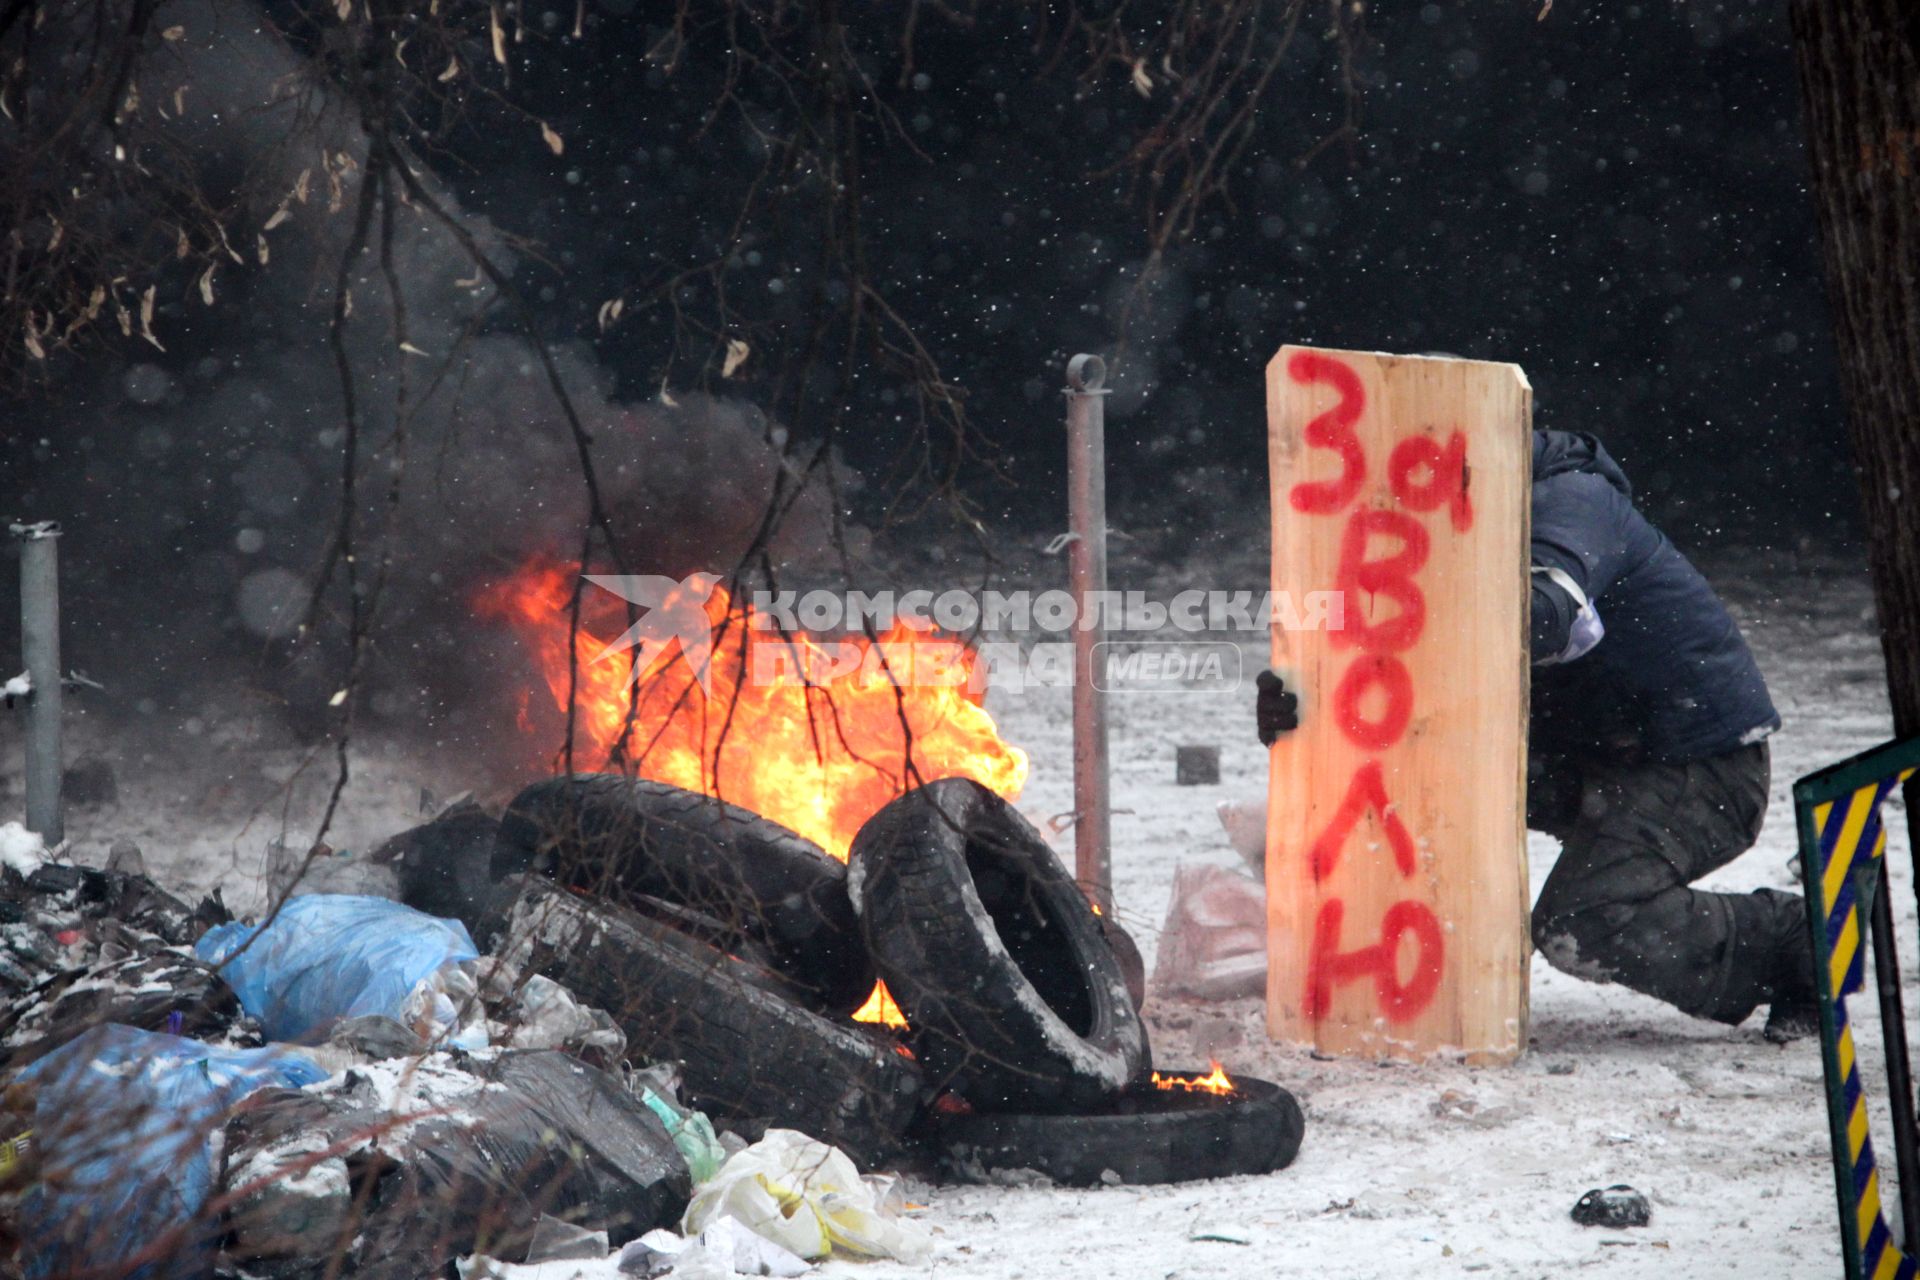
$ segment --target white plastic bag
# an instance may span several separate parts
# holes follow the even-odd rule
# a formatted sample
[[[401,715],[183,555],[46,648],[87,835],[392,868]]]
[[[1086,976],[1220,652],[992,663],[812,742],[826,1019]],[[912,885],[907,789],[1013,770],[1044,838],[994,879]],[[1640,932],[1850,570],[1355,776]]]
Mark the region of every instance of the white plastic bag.
[[[1152,986],[1155,992],[1217,1000],[1263,995],[1268,967],[1265,887],[1257,880],[1224,867],[1183,865],[1176,869],[1171,900],[1159,945]]]
[[[403,1004],[400,1020],[430,1045],[447,1045],[471,1051],[488,1047],[490,1042],[485,1009],[478,996],[478,987],[472,972],[473,961],[460,962],[450,960],[414,985]]]
[[[14,869],[23,876],[30,876],[42,866],[50,856],[41,836],[24,828],[20,823],[10,821],[0,825],[0,865]]]
[[[729,1215],[714,1219],[697,1237],[687,1238],[661,1228],[651,1231],[627,1246],[617,1258],[624,1271],[645,1275],[661,1256],[672,1260],[670,1275],[678,1280],[730,1280],[735,1276],[797,1277],[814,1270],[811,1264],[787,1249],[748,1228]],[[649,1266],[642,1258],[656,1258]]]
[[[515,989],[507,1019],[512,1026],[507,1042],[511,1047],[533,1049],[597,1047],[615,1061],[624,1056],[626,1037],[605,1012],[581,1004],[565,986],[537,973],[524,979]]]
[[[808,1260],[824,1259],[836,1252],[919,1263],[931,1256],[932,1238],[916,1224],[896,1216],[902,1206],[894,1178],[863,1178],[845,1152],[793,1130],[769,1129],[762,1140],[729,1158],[710,1182],[697,1189],[683,1219],[683,1231],[695,1236],[720,1217],[732,1215],[747,1229]]]
[[[1264,880],[1268,805],[1264,796],[1219,802],[1216,812],[1231,845],[1247,864],[1255,878]]]

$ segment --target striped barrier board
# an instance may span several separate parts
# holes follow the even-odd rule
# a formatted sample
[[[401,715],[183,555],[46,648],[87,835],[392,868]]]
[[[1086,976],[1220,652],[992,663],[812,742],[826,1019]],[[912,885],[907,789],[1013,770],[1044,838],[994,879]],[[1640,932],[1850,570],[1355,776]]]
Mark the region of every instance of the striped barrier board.
[[[1851,1280],[1913,1280],[1920,1275],[1915,1256],[1916,1205],[1920,1205],[1920,1152],[1915,1152],[1914,1104],[1886,888],[1884,800],[1920,768],[1920,737],[1888,744],[1799,779],[1793,789],[1821,1015],[1821,1034],[1846,1276]],[[1865,986],[1868,934],[1872,935],[1896,1124],[1895,1143],[1906,1215],[1904,1249],[1888,1225],[1846,1000]]]

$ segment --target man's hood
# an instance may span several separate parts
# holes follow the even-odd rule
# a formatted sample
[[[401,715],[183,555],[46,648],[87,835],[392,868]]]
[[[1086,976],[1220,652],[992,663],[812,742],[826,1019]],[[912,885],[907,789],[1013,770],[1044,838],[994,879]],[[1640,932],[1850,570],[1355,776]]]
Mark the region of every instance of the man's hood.
[[[1602,476],[1624,496],[1632,499],[1630,482],[1599,441],[1590,434],[1537,429],[1534,434],[1532,462],[1532,478],[1536,483],[1552,476],[1572,472],[1586,472]]]

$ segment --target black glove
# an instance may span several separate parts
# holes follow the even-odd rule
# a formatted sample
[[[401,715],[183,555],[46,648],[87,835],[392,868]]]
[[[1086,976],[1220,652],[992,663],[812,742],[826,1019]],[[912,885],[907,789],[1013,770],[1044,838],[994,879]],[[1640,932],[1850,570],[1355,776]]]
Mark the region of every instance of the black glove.
[[[1271,670],[1263,670],[1256,678],[1257,697],[1256,714],[1259,740],[1263,746],[1271,746],[1281,733],[1298,729],[1298,699],[1294,693],[1287,691],[1281,678]]]

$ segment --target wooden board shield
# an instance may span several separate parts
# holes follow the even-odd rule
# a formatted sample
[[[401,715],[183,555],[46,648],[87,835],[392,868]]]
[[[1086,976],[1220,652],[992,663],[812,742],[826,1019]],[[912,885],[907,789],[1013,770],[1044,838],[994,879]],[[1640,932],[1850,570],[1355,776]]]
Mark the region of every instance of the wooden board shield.
[[[1300,726],[1271,749],[1267,871],[1269,926],[1268,1024],[1271,1036],[1342,1055],[1413,1058],[1457,1054],[1478,1062],[1512,1061],[1526,1045],[1529,953],[1525,797],[1531,389],[1518,365],[1284,346],[1267,368],[1272,517],[1273,665],[1300,696]],[[1303,607],[1312,592],[1336,592],[1332,610]],[[1324,618],[1328,625],[1289,630],[1285,622]]]

